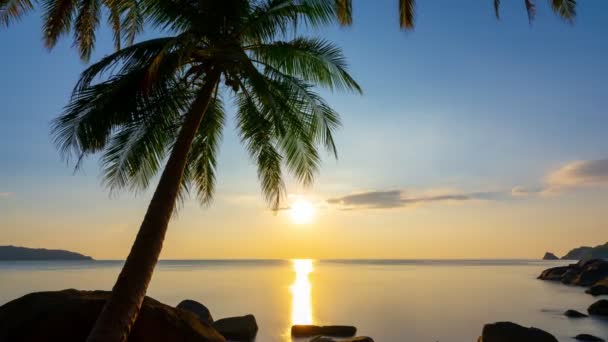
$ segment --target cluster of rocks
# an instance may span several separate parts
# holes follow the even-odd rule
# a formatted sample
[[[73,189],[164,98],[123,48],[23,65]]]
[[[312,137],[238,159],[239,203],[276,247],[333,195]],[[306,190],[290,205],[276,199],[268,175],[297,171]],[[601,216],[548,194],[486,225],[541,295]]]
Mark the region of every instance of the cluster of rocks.
[[[558,281],[564,284],[576,286],[583,286],[588,288],[585,292],[595,296],[604,295],[608,295],[608,261],[603,259],[587,259],[570,265],[551,268],[543,271],[538,278],[542,280],[554,281]],[[589,315],[608,317],[608,300],[603,299],[597,301],[588,307],[587,311]],[[581,334],[574,337],[575,339],[583,341],[604,341],[603,339],[589,334]],[[588,317],[588,315],[575,310],[567,310],[563,315],[575,319]]]
[[[31,293],[0,306],[0,341],[21,342],[80,342],[85,341],[110,294],[106,291],[82,291],[71,289],[60,291]],[[209,309],[202,304],[192,300],[183,300],[175,308],[161,303],[146,296],[129,337],[128,342],[164,342],[168,341],[199,342],[253,341],[257,335],[258,327],[255,317],[251,314],[214,320]],[[294,325],[291,333],[295,337],[313,337],[311,341],[320,342],[374,342],[370,337],[353,337],[356,333],[356,328],[351,326],[330,326]],[[333,337],[351,337],[348,339],[335,340]]]
[[[557,338],[551,334],[543,330],[532,327],[525,327],[512,322],[499,322],[485,325],[482,332],[482,336],[479,337],[478,342],[558,342]],[[595,336],[587,334],[580,334],[572,338],[582,341],[594,341],[601,342],[605,340]]]

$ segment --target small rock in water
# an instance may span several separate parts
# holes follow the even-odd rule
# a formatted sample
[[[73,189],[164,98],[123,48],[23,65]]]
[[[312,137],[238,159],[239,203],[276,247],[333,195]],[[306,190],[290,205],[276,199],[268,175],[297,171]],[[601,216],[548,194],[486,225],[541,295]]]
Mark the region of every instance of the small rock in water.
[[[570,310],[572,309],[565,311],[564,315],[570,318],[581,318],[588,317],[587,315],[580,312],[576,310]]]
[[[210,325],[214,322],[210,312],[207,307],[200,303],[196,301],[192,300],[183,300],[178,304],[176,308],[188,311],[193,313],[203,322],[208,325]]]
[[[483,327],[482,336],[478,338],[478,342],[558,342],[558,340],[552,335],[540,329],[532,327],[530,329],[511,322],[498,322],[491,324],[487,324]]]
[[[344,340],[336,340],[330,337],[322,336],[318,336],[308,341],[311,342],[374,342],[373,338],[363,336],[355,337],[350,339]]]
[[[590,306],[587,310],[589,314],[593,315],[608,316],[608,300],[599,300]]]
[[[291,329],[291,335],[295,337],[304,337],[321,336],[344,337],[350,337],[356,335],[356,328],[352,326],[327,326],[305,325],[294,325]]]
[[[602,342],[605,340],[603,339],[592,335],[586,334],[580,334],[574,337],[576,340],[585,341],[591,341]]]
[[[223,336],[228,340],[237,341],[252,341],[256,336],[258,329],[257,323],[255,317],[250,314],[244,316],[232,317],[220,319],[214,322],[212,326]]]

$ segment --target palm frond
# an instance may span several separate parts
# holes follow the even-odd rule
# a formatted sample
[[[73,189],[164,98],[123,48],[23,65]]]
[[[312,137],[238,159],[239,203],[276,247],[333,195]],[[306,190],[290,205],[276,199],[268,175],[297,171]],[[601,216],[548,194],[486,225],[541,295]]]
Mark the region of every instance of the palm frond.
[[[171,73],[157,79],[155,85],[145,84],[148,65],[143,65],[136,69],[132,69],[127,73],[114,75],[108,80],[95,84],[75,88],[70,102],[62,115],[53,122],[53,128],[52,132],[56,143],[65,158],[69,160],[71,156],[79,157],[101,151],[105,148],[115,132],[140,122],[144,122],[147,117],[159,112],[168,113],[180,113],[189,99]],[[168,69],[175,61],[176,57],[172,60],[167,58]]]
[[[258,106],[253,99],[242,93],[237,98],[237,125],[239,133],[258,169],[258,177],[260,181],[263,195],[265,199],[272,209],[277,210],[285,195],[285,186],[283,181],[281,168],[282,158],[275,147],[276,141],[272,133],[272,123],[259,111]]]
[[[144,16],[142,12],[142,9],[137,1],[123,1],[122,12],[123,21],[121,22],[122,38],[126,43],[128,45],[132,45],[134,42],[137,35],[143,30],[144,22]]]
[[[18,20],[27,13],[34,9],[33,4],[31,0],[0,0],[0,25],[7,27],[13,22]]]
[[[573,22],[573,21],[576,16],[576,12],[577,0],[551,0],[551,4],[553,11],[557,14],[563,19],[569,22]]]
[[[74,43],[78,48],[81,59],[88,61],[92,52],[95,41],[95,32],[98,26],[101,12],[100,9],[100,0],[81,0],[78,10],[78,14],[76,19],[74,33]]]
[[[250,50],[255,60],[275,67],[284,73],[330,89],[349,90],[361,93],[362,90],[355,80],[348,74],[346,59],[339,48],[328,42],[320,39],[297,38],[287,42],[276,42],[272,44],[265,44],[252,47]]]
[[[500,7],[501,1],[499,0],[494,0],[493,2],[494,6],[494,10],[495,16],[497,19],[500,19]]]
[[[536,15],[536,5],[535,5],[533,0],[525,0],[526,11],[530,25],[534,19]]]
[[[104,5],[108,11],[108,15],[107,22],[113,33],[113,37],[115,49],[117,51],[121,49],[121,36],[122,30],[121,25],[121,0],[103,0]]]
[[[87,88],[95,79],[101,77],[107,72],[116,67],[120,69],[119,73],[127,74],[134,70],[140,69],[142,65],[150,65],[151,61],[170,46],[176,44],[176,37],[165,37],[163,38],[152,39],[126,47],[118,51],[103,58],[98,62],[92,65],[83,71],[80,78],[75,87],[75,91]]]
[[[217,156],[222,137],[222,133],[225,120],[225,115],[221,98],[216,94],[213,99],[204,115],[197,135],[192,144],[184,177],[184,181],[191,184],[196,189],[198,198],[201,203],[208,205],[212,200],[215,189],[215,178],[217,162]]]
[[[414,28],[415,4],[415,0],[399,0],[399,17],[400,27],[403,29],[410,30]]]
[[[335,0],[336,11],[338,20],[341,25],[347,26],[352,24],[352,0]]]
[[[45,46],[50,49],[50,48],[54,47],[60,37],[68,32],[70,28],[76,7],[76,0],[44,0],[43,5],[43,34]]]

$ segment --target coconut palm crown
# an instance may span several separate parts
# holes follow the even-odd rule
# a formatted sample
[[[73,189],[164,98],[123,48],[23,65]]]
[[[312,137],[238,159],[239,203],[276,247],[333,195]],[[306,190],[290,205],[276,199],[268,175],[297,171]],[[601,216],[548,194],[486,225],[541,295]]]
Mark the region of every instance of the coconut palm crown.
[[[238,132],[257,169],[262,191],[271,208],[277,209],[285,195],[284,167],[302,184],[310,184],[318,170],[322,146],[336,154],[332,133],[339,125],[339,116],[315,91],[315,87],[360,92],[360,87],[347,71],[345,58],[339,48],[324,40],[295,35],[297,25],[314,26],[331,22],[337,16],[332,2],[323,0],[166,0],[152,2],[143,10],[163,32],[173,32],[170,36],[147,40],[119,50],[87,68],[83,73],[64,112],[53,123],[53,134],[56,143],[65,156],[78,162],[90,154],[100,153],[105,183],[112,189],[128,188],[135,189],[146,188],[154,176],[163,170],[138,235],[112,294],[88,341],[125,341],[136,317],[161,249],[168,223],[178,198],[189,191],[195,191],[202,203],[208,203],[213,198],[217,156],[225,120],[225,101],[233,101]]]

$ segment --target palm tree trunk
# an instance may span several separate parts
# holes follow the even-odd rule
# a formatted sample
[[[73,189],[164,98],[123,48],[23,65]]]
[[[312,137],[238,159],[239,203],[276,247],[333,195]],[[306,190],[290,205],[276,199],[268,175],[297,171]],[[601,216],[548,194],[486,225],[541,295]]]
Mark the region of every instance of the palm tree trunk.
[[[212,97],[220,76],[219,72],[213,72],[207,76],[205,84],[186,115],[179,134],[168,161],[162,174],[128,257],[114,286],[110,298],[106,303],[86,342],[123,342],[127,341],[131,328],[136,320],[161,251],[168,224],[174,209],[191,145]]]

